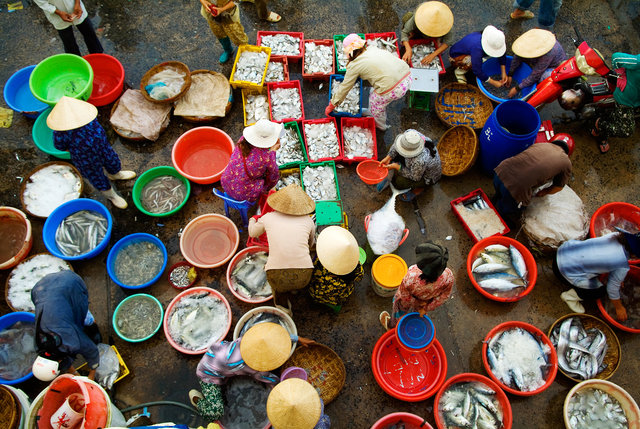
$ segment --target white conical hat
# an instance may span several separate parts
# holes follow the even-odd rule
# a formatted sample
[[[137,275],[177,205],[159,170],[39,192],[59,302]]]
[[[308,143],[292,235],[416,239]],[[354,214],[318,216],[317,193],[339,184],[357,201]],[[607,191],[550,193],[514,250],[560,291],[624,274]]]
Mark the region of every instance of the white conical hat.
[[[89,123],[97,117],[98,111],[96,107],[88,102],[65,96],[63,96],[53,108],[50,113],[46,121],[48,127],[55,131],[65,131],[79,128]]]

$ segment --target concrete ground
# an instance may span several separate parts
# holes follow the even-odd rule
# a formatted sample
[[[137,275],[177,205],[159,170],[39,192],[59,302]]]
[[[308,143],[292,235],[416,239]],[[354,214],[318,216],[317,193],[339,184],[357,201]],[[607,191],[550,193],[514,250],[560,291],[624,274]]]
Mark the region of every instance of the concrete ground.
[[[569,310],[559,298],[562,289],[552,272],[549,257],[537,257],[538,280],[531,294],[517,303],[503,304],[487,300],[472,287],[465,270],[466,257],[473,243],[450,209],[449,201],[480,187],[491,196],[492,182],[477,166],[461,177],[444,178],[418,198],[427,226],[426,238],[420,234],[411,205],[399,201],[397,207],[412,233],[397,253],[410,264],[414,262],[413,248],[425,238],[447,245],[456,283],[450,300],[430,314],[447,357],[447,377],[466,372],[485,374],[481,359],[482,340],[491,328],[507,320],[530,322],[544,331]],[[346,384],[337,399],[326,407],[335,428],[368,428],[383,415],[397,411],[414,412],[433,424],[433,398],[417,403],[402,402],[385,394],[374,379],[370,366],[372,349],[383,331],[377,319],[380,311],[390,309],[391,299],[378,297],[370,287],[370,265],[366,265],[366,276],[338,316],[310,302],[303,294],[294,298],[294,318],[300,334],[332,347],[343,359],[347,371]],[[136,88],[147,69],[165,60],[179,60],[194,69],[211,69],[230,75],[232,64],[218,65],[221,49],[201,16],[198,1],[87,0],[87,8],[107,53],[115,56],[125,65],[127,85]],[[113,399],[119,408],[152,401],[169,400],[188,403],[187,391],[198,386],[195,369],[200,358],[180,354],[169,345],[162,333],[139,345],[121,341],[109,329],[109,313],[128,293],[109,281],[105,266],[107,251],[95,258],[72,266],[89,284],[91,307],[106,338],[112,337],[132,373],[116,385]],[[610,152],[601,156],[584,123],[576,122],[554,105],[541,110],[542,119],[552,119],[556,132],[570,132],[578,142],[573,156],[574,172],[570,185],[581,197],[589,214],[608,201],[638,202],[640,148],[636,145],[640,132],[626,140],[612,139]],[[409,1],[338,0],[327,2],[304,0],[294,2],[272,1],[270,6],[284,17],[278,25],[259,22],[252,4],[240,4],[242,20],[252,44],[258,30],[303,31],[308,39],[331,38],[335,33],[400,31],[400,18],[417,4]],[[568,53],[572,53],[572,26],[578,26],[589,42],[608,58],[616,51],[636,53],[640,51],[638,3],[633,1],[565,0],[556,25],[557,35]],[[24,0],[25,8],[8,14],[5,6],[0,13],[0,60],[0,82],[4,82],[17,70],[62,51],[62,43],[38,7]],[[170,265],[180,260],[178,232],[194,216],[224,210],[220,201],[211,196],[211,186],[197,187],[183,210],[166,220],[146,217],[133,206],[130,194],[134,181],[117,184],[131,205],[127,210],[112,209],[115,223],[111,244],[127,234],[143,231],[157,235],[167,245]],[[55,160],[36,149],[31,139],[32,120],[15,114],[12,127],[0,130],[0,162],[5,172],[0,180],[1,205],[19,207],[20,180],[41,163]],[[157,142],[138,143],[120,139],[108,125],[110,106],[100,108],[100,119],[125,167],[140,173],[154,166],[170,165],[170,149],[178,136],[195,126],[175,117]],[[454,15],[456,39],[489,23],[505,29],[509,45],[518,35],[536,25],[536,21],[509,21],[510,1],[449,0]],[[574,383],[559,373],[555,381],[545,392],[529,398],[510,396],[515,428],[562,428],[562,409],[565,396]],[[389,197],[389,191],[379,194],[359,180],[352,165],[338,170],[341,195],[352,233],[365,245],[364,216],[380,208]],[[382,157],[397,134],[412,126],[437,140],[446,129],[433,112],[408,109],[405,99],[389,107],[390,131],[378,133],[379,151]],[[611,379],[639,399],[640,389],[636,381],[640,376],[640,339],[616,329],[622,348],[622,363]],[[224,268],[203,271],[199,285],[213,287],[229,298],[235,322],[252,307],[238,301],[228,292]],[[306,118],[320,118],[327,103],[327,86],[302,83]],[[230,115],[213,123],[237,140],[243,128],[240,94],[239,90]],[[153,422],[170,420],[195,425],[203,421],[176,407],[154,407],[150,409]],[[147,290],[166,306],[177,293],[162,279]],[[32,254],[45,251],[41,236],[43,220],[33,218],[34,240]],[[19,386],[34,397],[46,384],[33,380]],[[84,196],[97,199],[111,207],[100,194],[88,186]],[[301,79],[300,65],[292,66],[292,79]],[[600,315],[594,304],[586,303],[589,314]],[[513,230],[509,235],[527,243],[523,234]],[[11,310],[2,301],[0,311],[3,315]],[[1,272],[0,283],[4,285],[8,272]],[[450,71],[440,84],[453,80]]]

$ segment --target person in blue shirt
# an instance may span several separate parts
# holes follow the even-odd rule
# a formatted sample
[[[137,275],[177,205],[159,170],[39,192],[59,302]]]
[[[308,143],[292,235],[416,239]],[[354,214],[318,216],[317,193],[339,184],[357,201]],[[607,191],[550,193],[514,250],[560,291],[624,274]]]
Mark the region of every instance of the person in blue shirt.
[[[467,35],[451,47],[449,52],[451,64],[455,67],[455,76],[459,83],[467,83],[466,75],[467,71],[471,69],[475,75],[483,82],[486,82],[496,87],[501,87],[506,83],[508,78],[506,70],[506,46],[504,33],[493,26],[489,25],[481,32],[474,32]],[[482,69],[483,58],[487,56],[498,58],[501,68],[501,80],[496,80],[486,74]]]

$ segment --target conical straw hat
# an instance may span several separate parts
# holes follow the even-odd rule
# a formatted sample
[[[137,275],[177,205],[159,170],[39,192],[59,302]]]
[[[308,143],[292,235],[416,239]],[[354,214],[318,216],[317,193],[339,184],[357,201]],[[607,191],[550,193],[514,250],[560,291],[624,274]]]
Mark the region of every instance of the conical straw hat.
[[[316,248],[316,252],[321,263],[329,272],[338,275],[344,275],[353,271],[358,264],[359,258],[359,246],[354,236],[346,229],[339,226],[329,226],[320,233],[317,240]]]
[[[53,108],[50,113],[46,121],[49,128],[55,131],[65,131],[79,128],[89,123],[96,118],[98,113],[97,108],[93,105],[84,101],[69,97],[63,96]]]
[[[415,22],[418,29],[427,36],[432,37],[440,37],[446,35],[452,28],[454,21],[453,15],[449,7],[444,3],[437,1],[427,1],[418,6],[415,15]]]
[[[276,385],[269,395],[267,402],[267,415],[274,429],[312,429],[318,422],[321,416],[321,403],[319,395],[313,386],[308,382],[304,380],[296,378],[291,378],[283,381]]]
[[[515,54],[523,58],[537,58],[549,52],[555,44],[556,38],[552,32],[542,29],[531,29],[520,36],[513,42],[512,49]]]
[[[241,357],[250,368],[259,371],[271,371],[281,366],[289,357],[291,349],[291,338],[287,330],[279,324],[269,322],[265,322],[253,326],[244,334],[240,343],[240,349]]]
[[[267,203],[275,210],[284,214],[297,215],[304,215],[312,213],[315,209],[315,203],[298,184],[292,184],[274,193],[267,198]]]

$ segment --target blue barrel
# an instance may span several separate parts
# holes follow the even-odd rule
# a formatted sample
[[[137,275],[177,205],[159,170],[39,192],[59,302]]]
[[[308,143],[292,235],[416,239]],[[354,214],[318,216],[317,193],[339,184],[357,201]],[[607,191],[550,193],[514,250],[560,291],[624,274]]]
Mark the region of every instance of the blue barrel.
[[[527,103],[520,100],[508,100],[498,105],[486,122],[480,135],[480,155],[482,167],[486,173],[491,174],[494,168],[505,159],[518,154],[534,143],[538,131],[541,125],[541,120],[535,108]]]

